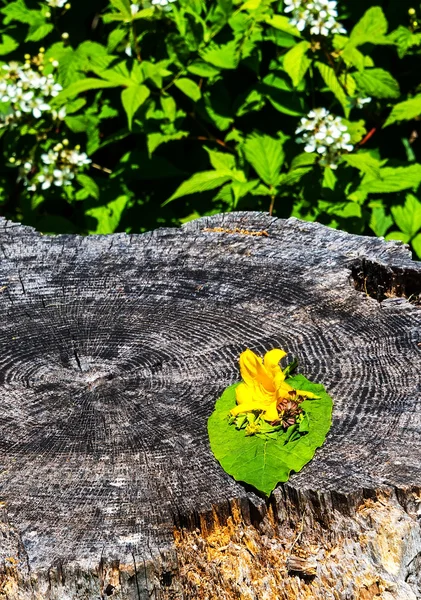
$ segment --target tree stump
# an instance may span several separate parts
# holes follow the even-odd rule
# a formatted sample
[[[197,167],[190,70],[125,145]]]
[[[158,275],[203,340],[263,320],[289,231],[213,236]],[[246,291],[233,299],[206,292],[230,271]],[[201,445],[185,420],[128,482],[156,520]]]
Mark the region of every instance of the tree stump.
[[[162,229],[141,235],[44,237],[30,228],[0,221],[0,383],[1,387],[0,454],[0,600],[149,600],[288,600],[415,600],[421,597],[421,533],[417,518],[421,513],[420,362],[421,342],[421,268],[404,244],[352,235],[294,219],[280,220],[258,213],[237,213],[196,220],[179,229]],[[222,390],[239,379],[238,356],[247,346],[260,354],[278,346],[299,357],[299,372],[325,386],[335,403],[332,429],[313,461],[265,500],[224,472],[210,452],[206,422]]]

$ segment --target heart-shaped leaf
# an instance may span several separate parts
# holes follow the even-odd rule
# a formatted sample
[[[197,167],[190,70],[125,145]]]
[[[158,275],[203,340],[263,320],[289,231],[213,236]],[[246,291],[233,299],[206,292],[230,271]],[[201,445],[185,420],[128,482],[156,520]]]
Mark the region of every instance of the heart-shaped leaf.
[[[312,459],[317,448],[323,444],[331,424],[333,402],[322,385],[312,383],[300,374],[288,379],[287,383],[296,389],[315,393],[319,398],[304,400],[300,405],[306,417],[297,430],[300,435],[291,435],[290,429],[272,437],[251,435],[247,436],[233,425],[229,424],[229,413],[236,405],[236,397],[235,390],[238,384],[228,387],[216,402],[215,409],[208,421],[208,431],[212,452],[225,471],[237,480],[251,485],[268,496],[279,482],[288,481],[291,471],[298,472]]]

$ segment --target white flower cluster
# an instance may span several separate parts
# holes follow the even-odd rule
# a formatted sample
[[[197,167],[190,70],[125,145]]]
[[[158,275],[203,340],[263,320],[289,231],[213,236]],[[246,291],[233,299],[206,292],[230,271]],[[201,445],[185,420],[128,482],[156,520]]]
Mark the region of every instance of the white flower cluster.
[[[300,126],[296,130],[296,134],[301,136],[297,138],[298,142],[306,144],[304,150],[309,153],[317,152],[320,156],[320,164],[323,166],[328,166],[333,169],[337,168],[337,163],[339,158],[345,151],[349,152],[353,150],[354,146],[350,143],[351,137],[346,126],[340,117],[335,117],[324,108],[320,108],[312,110],[308,113],[307,117],[302,118]]]
[[[356,97],[352,98],[350,98],[349,103],[349,107],[352,108],[362,109],[364,105],[365,104],[370,103],[372,99],[371,97],[362,98]]]
[[[53,110],[49,103],[49,99],[57,96],[62,89],[61,85],[56,82],[53,74],[43,75],[43,69],[42,60],[34,63],[34,69],[28,57],[24,65],[14,62],[3,65],[0,70],[0,102],[9,104],[9,113],[2,116],[3,122],[0,126],[12,125],[25,114],[31,115],[36,119],[41,118],[45,112],[51,113],[54,119],[64,119],[66,115],[65,106],[58,111]],[[59,62],[53,61],[53,67],[57,67]],[[42,52],[39,56],[43,56]]]
[[[46,0],[48,5],[51,7],[56,8],[62,8],[67,2],[67,0]]]
[[[65,148],[63,144],[59,143],[46,153],[41,155],[42,164],[41,169],[29,178],[36,169],[34,163],[28,160],[24,164],[21,170],[21,178],[28,190],[35,191],[40,187],[44,191],[54,185],[59,187],[71,185],[77,171],[85,166],[90,164],[91,162],[86,153],[80,151],[80,146],[77,146],[72,150]],[[66,146],[69,141],[65,140]]]
[[[336,0],[284,0],[284,13],[291,13],[290,23],[300,31],[309,28],[310,34],[326,36],[336,33],[347,33],[346,29],[336,21],[338,15],[337,10],[337,4]]]
[[[154,5],[164,7],[166,7],[170,5],[170,3],[174,2],[176,0],[153,0],[151,1],[152,5]]]
[[[152,6],[156,6],[161,8],[165,11],[171,10],[171,4],[177,0],[143,0],[143,8],[149,8]],[[139,11],[140,9],[139,3],[132,3],[130,6],[131,13],[133,18]],[[132,56],[127,51],[126,53]]]

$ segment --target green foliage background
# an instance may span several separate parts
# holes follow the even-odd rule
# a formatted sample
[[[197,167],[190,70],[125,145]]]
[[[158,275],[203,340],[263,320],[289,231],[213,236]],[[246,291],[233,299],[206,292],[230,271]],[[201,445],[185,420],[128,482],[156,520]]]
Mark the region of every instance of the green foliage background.
[[[0,176],[0,214],[32,226],[46,233],[107,233],[115,231],[139,232],[163,225],[176,225],[196,217],[230,210],[272,210],[276,216],[314,220],[355,233],[378,235],[411,243],[417,257],[421,257],[421,148],[418,129],[421,110],[421,32],[416,18],[421,9],[410,0],[391,0],[378,3],[367,0],[344,0],[338,3],[339,21],[349,31],[347,35],[316,36],[293,28],[280,0],[176,0],[169,11],[139,0],[139,11],[133,12],[129,0],[72,0],[69,8],[51,8],[42,0],[1,0],[0,58],[6,65],[12,61],[24,62],[24,54],[37,55],[41,46],[45,47],[45,61],[59,60],[56,78],[64,89],[50,104],[57,109],[64,105],[68,115],[62,120],[24,114],[13,128],[3,122],[11,106],[0,102],[1,147]],[[320,166],[317,154],[304,152],[295,132],[301,118],[316,107],[324,107],[347,122],[355,150],[341,156],[337,170]],[[36,166],[40,156],[65,138],[87,152],[93,163],[68,186],[30,192],[20,177],[23,162],[30,156]],[[372,100],[358,109],[355,99],[370,96]]]

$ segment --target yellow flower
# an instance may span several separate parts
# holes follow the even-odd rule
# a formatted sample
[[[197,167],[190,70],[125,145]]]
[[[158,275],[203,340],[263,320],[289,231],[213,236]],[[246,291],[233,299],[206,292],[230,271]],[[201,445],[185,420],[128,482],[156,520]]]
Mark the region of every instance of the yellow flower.
[[[244,413],[255,411],[261,412],[262,418],[269,422],[276,421],[279,417],[277,407],[278,403],[284,399],[291,399],[291,394],[294,390],[285,380],[285,376],[279,364],[280,360],[288,354],[282,349],[273,349],[266,353],[263,360],[248,348],[239,356],[240,370],[243,381],[237,386],[236,391],[237,406],[230,411],[233,416]],[[297,395],[312,398],[318,397],[310,392],[296,390]]]

